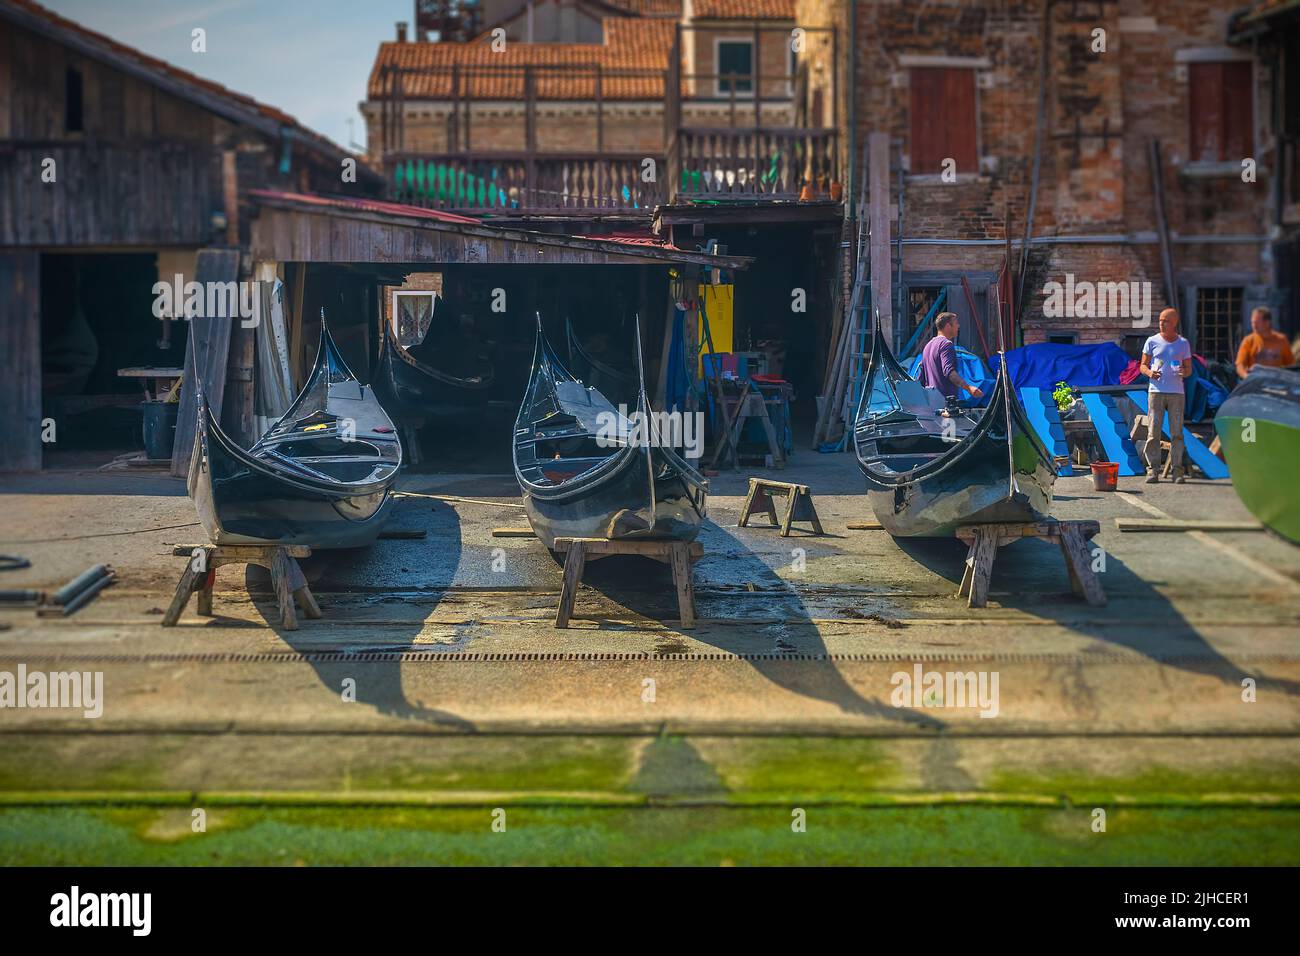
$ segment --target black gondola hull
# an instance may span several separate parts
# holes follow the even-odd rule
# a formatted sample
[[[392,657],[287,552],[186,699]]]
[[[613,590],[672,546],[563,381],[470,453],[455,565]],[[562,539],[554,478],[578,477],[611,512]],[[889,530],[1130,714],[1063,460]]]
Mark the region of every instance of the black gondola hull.
[[[950,537],[960,526],[987,523],[1004,523],[1046,520],[1050,515],[1054,473],[1042,465],[1028,472],[1017,473],[1014,492],[1009,486],[1006,471],[1007,450],[1004,442],[997,442],[995,447],[974,448],[964,457],[962,466],[931,478],[896,486],[884,487],[867,479],[868,501],[877,519],[888,532],[897,537]]]
[[[646,427],[636,426],[610,405],[606,397],[573,377],[556,358],[541,329],[539,320],[533,371],[515,424],[513,450],[515,471],[530,524],[540,540],[553,551],[558,537],[693,541],[705,517],[708,483],[688,462],[658,440],[659,432],[647,410],[648,402],[639,378],[636,417]],[[601,446],[601,430],[620,421],[619,437],[605,436],[620,444]],[[586,445],[586,451],[577,454],[572,445]]]
[[[381,531],[392,502],[392,492],[401,466],[402,450],[391,421],[372,391],[355,379],[322,324],[320,345],[312,372],[287,411],[247,450],[223,433],[201,391],[198,397],[197,424],[187,488],[210,540],[217,545],[306,546],[315,549],[353,548],[371,544]]]
[[[462,417],[467,409],[485,406],[489,400],[494,379],[490,377],[474,382],[444,375],[417,363],[401,353],[389,334],[385,340],[378,384],[384,406],[390,413],[406,419],[438,420]]]
[[[1056,472],[1054,460],[1036,436],[1013,392],[1008,387],[1005,369],[1001,370],[986,409],[977,421],[928,404],[935,395],[916,385],[898,364],[877,329],[861,407],[854,421],[854,448],[859,467],[866,481],[869,503],[882,526],[896,537],[948,537],[964,525],[1027,522],[1049,519]],[[900,397],[904,384],[911,389],[906,405]],[[890,385],[881,393],[877,378]]]
[[[626,462],[583,495],[561,500],[545,497],[524,487],[523,498],[526,513],[534,531],[546,547],[553,549],[556,537],[591,537],[613,539],[647,539],[692,540],[698,535],[703,518],[703,507],[695,503],[690,485],[677,475],[673,466],[654,455],[654,449],[642,449],[628,455]],[[652,505],[648,477],[647,453],[651,455],[656,474]]]
[[[383,527],[393,503],[391,489],[397,477],[363,494],[338,494],[294,482],[237,453],[208,428],[201,427],[197,449],[202,451],[191,465],[189,490],[200,520],[214,545],[303,545],[317,550],[363,547],[373,543]]]

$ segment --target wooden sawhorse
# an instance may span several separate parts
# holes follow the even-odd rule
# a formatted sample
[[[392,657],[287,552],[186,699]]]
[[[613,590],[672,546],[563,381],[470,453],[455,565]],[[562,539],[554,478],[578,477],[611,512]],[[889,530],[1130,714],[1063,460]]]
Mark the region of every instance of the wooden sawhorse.
[[[1073,593],[1082,596],[1092,606],[1106,605],[1105,594],[1092,568],[1088,541],[1100,531],[1100,522],[1095,520],[1052,521],[971,525],[957,528],[955,535],[969,546],[963,577],[956,596],[968,598],[968,606],[973,608],[986,606],[993,563],[999,548],[1028,536],[1054,542],[1059,546],[1066,564]]]
[[[212,597],[216,568],[229,564],[251,564],[263,567],[270,572],[279,607],[282,627],[286,630],[298,630],[295,597],[306,617],[315,619],[323,616],[296,559],[310,556],[312,550],[307,546],[215,545],[176,545],[172,554],[189,559],[178,584],[174,598],[162,621],[162,626],[175,626],[188,603],[192,593],[198,593],[198,615],[212,616]]]
[[[562,588],[555,624],[555,628],[567,628],[573,611],[578,588],[581,583],[586,562],[614,555],[637,555],[650,558],[670,565],[676,590],[681,627],[685,629],[693,627],[695,622],[695,607],[691,564],[703,557],[702,543],[670,540],[586,538],[561,537],[555,539],[554,550],[566,554]]]
[[[749,488],[738,523],[738,527],[747,527],[750,517],[760,509],[765,510],[774,527],[781,527],[781,537],[789,537],[793,520],[811,521],[815,534],[820,535],[824,533],[807,485],[773,481],[751,477],[749,481]],[[786,497],[787,503],[784,519],[778,520],[773,497]]]

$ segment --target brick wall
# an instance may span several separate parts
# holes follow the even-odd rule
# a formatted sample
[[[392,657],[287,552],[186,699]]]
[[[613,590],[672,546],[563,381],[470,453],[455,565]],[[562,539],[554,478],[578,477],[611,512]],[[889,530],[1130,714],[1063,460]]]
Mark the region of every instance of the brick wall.
[[[1154,311],[1166,305],[1148,151],[1153,136],[1161,141],[1169,229],[1185,236],[1259,236],[1266,232],[1271,196],[1266,174],[1252,184],[1241,182],[1239,156],[1213,171],[1190,164],[1189,59],[1248,54],[1226,46],[1226,20],[1241,4],[1236,0],[1080,0],[1052,3],[1046,130],[1034,227],[1035,236],[1137,236],[1137,242],[1032,246],[1022,319],[1026,342],[1041,340],[1054,331],[1076,331],[1081,342],[1117,339],[1133,331],[1129,316],[1049,317],[1043,314],[1043,285],[1054,280],[1151,282]],[[884,129],[900,144],[905,166],[910,160],[910,67],[934,63],[975,70],[979,170],[960,170],[956,182],[944,183],[936,176],[909,176],[906,182],[904,235],[909,238],[1002,239],[1008,214],[1014,239],[1024,231],[1032,169],[1044,0],[935,0],[922,4],[885,0],[866,0],[857,4],[856,63],[851,88],[856,91],[856,150],[868,132]],[[1178,287],[1194,284],[1197,275],[1227,274],[1234,285],[1267,281],[1269,262],[1264,244],[1175,244],[1173,254]],[[994,270],[1003,259],[1004,246],[906,246],[904,270]],[[1257,64],[1254,73],[1255,142],[1262,157],[1271,150],[1267,69]]]

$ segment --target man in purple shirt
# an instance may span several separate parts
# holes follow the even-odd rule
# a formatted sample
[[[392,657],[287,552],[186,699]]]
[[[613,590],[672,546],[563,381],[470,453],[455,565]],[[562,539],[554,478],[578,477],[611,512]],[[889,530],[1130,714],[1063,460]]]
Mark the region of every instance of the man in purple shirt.
[[[973,398],[983,397],[982,390],[966,382],[959,373],[955,341],[959,332],[959,317],[953,312],[942,312],[935,319],[936,335],[924,346],[917,379],[921,384],[937,390],[948,399],[955,399],[959,390],[965,391]]]

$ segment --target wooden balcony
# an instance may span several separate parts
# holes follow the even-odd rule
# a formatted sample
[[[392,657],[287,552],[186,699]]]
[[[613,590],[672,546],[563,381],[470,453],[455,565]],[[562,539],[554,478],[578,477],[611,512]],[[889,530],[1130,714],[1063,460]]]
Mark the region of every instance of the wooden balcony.
[[[719,129],[683,129],[678,132],[672,162],[677,195],[682,199],[748,195],[768,199],[796,199],[805,184],[811,184],[817,193],[825,193],[837,176],[838,132],[833,129]]]
[[[640,155],[601,153],[550,154],[519,152],[492,152],[473,155],[394,155],[386,158],[386,173],[391,194],[396,201],[424,207],[471,213],[548,212],[572,212],[576,210],[651,210],[664,199],[661,182],[643,182],[642,170],[645,159],[654,159],[657,171],[663,171],[662,159]]]
[[[393,199],[420,206],[465,212],[528,213],[652,209],[658,204],[697,197],[747,196],[762,199],[797,199],[806,186],[823,197],[839,177],[836,86],[811,90],[808,67],[763,71],[763,55],[755,55],[750,72],[724,74],[688,71],[683,65],[683,45],[695,43],[691,27],[679,26],[664,68],[612,69],[599,63],[390,65],[381,69],[375,131]],[[771,49],[774,30],[784,48],[789,30],[754,22],[751,50]],[[661,101],[664,106],[629,118],[625,104]],[[824,37],[834,50],[833,28],[807,28],[808,35]],[[648,160],[654,164],[652,182],[643,174]]]

